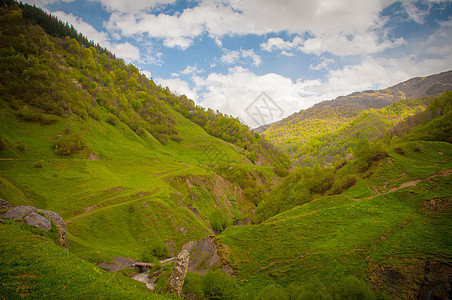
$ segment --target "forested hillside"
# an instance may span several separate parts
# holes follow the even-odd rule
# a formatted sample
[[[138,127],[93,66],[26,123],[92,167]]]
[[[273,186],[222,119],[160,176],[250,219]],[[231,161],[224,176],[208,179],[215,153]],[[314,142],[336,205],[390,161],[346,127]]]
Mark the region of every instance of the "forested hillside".
[[[330,165],[353,152],[353,147],[360,138],[374,139],[382,137],[387,130],[417,112],[424,110],[430,98],[452,88],[452,71],[447,72],[422,78],[415,78],[386,89],[377,91],[367,91],[351,94],[345,97],[339,97],[334,100],[321,102],[308,109],[296,113],[283,120],[277,122],[264,131],[264,135],[276,145],[290,155],[294,164],[302,166],[312,166],[317,162],[323,165]]]

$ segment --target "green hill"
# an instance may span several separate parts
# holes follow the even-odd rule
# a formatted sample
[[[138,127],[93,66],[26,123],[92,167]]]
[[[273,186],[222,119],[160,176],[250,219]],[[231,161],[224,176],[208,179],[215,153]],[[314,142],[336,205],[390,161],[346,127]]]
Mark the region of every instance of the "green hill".
[[[421,96],[436,94],[449,86],[451,72],[409,81],[383,91],[368,91],[317,105],[269,128],[267,136],[281,146],[281,133],[288,124],[297,129],[286,143],[295,145],[290,151],[303,167],[289,168],[289,158],[261,136],[231,117],[199,107],[185,96],[177,96],[143,76],[135,67],[115,58],[108,50],[87,40],[74,29],[32,6],[8,0],[0,0],[0,197],[15,205],[29,205],[59,213],[65,221],[69,253],[58,247],[52,232],[47,233],[18,221],[2,219],[0,225],[2,240],[0,244],[0,298],[147,298],[158,297],[130,278],[131,270],[108,273],[94,264],[112,261],[118,256],[150,262],[177,254],[185,243],[214,235],[215,255],[233,278],[218,270],[209,270],[206,275],[188,273],[183,294],[189,299],[329,299],[390,297],[412,299],[429,295],[447,297],[452,258],[451,239],[451,92],[431,100]],[[150,272],[159,275],[157,284],[163,294],[171,268],[157,264]],[[206,249],[198,249],[198,259],[204,267],[210,263],[203,255]]]
[[[168,89],[157,86],[134,67],[112,57],[109,52],[89,45],[82,45],[74,38],[61,39],[50,34],[28,17],[35,8],[26,5],[21,8],[15,4],[1,8],[0,20],[2,38],[0,43],[1,61],[0,125],[1,131],[0,166],[1,196],[15,205],[29,204],[59,213],[67,223],[69,249],[75,254],[93,261],[109,260],[118,255],[141,259],[149,249],[148,242],[156,240],[167,244],[171,253],[177,253],[185,242],[202,238],[212,233],[212,223],[218,222],[213,218],[220,212],[227,224],[253,218],[253,211],[259,200],[252,191],[266,192],[277,180],[273,168],[284,168],[283,156],[257,135],[233,118],[194,106],[193,101],[173,95]],[[229,183],[227,172],[217,174],[212,170],[220,164],[228,169],[239,169],[253,180],[247,181],[231,177]],[[46,30],[57,35],[60,29],[47,25]],[[49,24],[60,24],[57,19],[48,19]]]
[[[386,89],[377,91],[367,91],[351,94],[345,97],[339,97],[334,100],[321,102],[308,109],[301,111],[273,124],[263,132],[268,139],[281,149],[290,154],[295,165],[306,166],[311,166],[318,162],[323,165],[329,165],[353,152],[354,143],[360,138],[367,138],[372,139],[382,137],[386,131],[402,121],[407,117],[424,109],[431,97],[443,93],[448,89],[452,89],[452,71],[421,78],[414,78]]]

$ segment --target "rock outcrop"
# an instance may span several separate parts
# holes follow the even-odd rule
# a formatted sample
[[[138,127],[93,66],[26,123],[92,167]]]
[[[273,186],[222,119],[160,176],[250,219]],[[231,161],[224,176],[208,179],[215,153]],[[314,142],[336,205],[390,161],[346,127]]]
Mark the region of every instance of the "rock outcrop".
[[[68,250],[66,242],[66,233],[64,220],[56,213],[52,211],[48,211],[44,210],[31,206],[20,206],[14,207],[8,202],[2,199],[1,203],[2,207],[13,207],[4,213],[5,214],[0,215],[0,218],[17,219],[22,219],[23,222],[28,224],[42,229],[46,231],[50,230],[52,227],[52,222],[54,223],[58,232],[60,244],[63,249]]]
[[[222,257],[219,252],[214,236],[209,236],[205,238],[198,241],[190,241],[183,245],[182,249],[187,250],[190,254],[190,260],[188,268],[188,272],[197,273],[203,275],[207,273],[209,269],[214,268],[218,268],[232,276],[233,270]]]
[[[0,199],[0,209],[9,209],[13,207],[9,202],[3,199]]]
[[[168,288],[168,292],[174,294],[179,297],[181,297],[185,276],[187,271],[190,258],[190,253],[186,250],[182,250],[178,255],[171,276],[169,277]]]

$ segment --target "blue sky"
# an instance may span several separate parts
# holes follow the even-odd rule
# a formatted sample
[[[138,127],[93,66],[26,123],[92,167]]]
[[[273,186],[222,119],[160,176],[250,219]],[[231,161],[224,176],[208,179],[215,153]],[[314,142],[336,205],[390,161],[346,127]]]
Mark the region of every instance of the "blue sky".
[[[193,1],[157,0],[31,0],[26,2],[36,5],[72,24],[81,33],[110,50],[127,62],[136,65],[142,72],[162,86],[167,86],[177,94],[185,94],[198,104],[233,115],[252,127],[260,126],[245,111],[263,92],[282,113],[266,121],[272,122],[319,102],[357,91],[385,88],[413,77],[429,75],[452,69],[452,1],[432,0],[405,0],[401,1],[385,0],[209,0]]]

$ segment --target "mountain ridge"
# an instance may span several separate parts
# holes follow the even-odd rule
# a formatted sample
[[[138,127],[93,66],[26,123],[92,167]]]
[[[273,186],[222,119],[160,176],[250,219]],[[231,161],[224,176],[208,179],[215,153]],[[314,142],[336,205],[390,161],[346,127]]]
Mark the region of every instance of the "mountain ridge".
[[[425,107],[428,100],[439,93],[452,89],[452,70],[429,76],[413,78],[385,89],[357,92],[331,100],[324,101],[316,104],[310,108],[301,111],[273,124],[263,132],[266,138],[292,157],[292,162],[298,165],[310,165],[310,161],[327,157],[323,164],[333,163],[337,154],[344,156],[351,152],[351,148],[345,149],[333,154],[323,151],[322,157],[309,151],[315,141],[327,142],[331,143],[334,136],[338,134],[341,127],[359,117],[361,113],[374,110],[378,111],[399,101],[403,102],[409,99],[424,99],[424,104],[418,103]],[[393,117],[400,117],[399,122],[414,112],[407,107],[408,111],[401,111]],[[305,162],[297,160],[301,156],[310,158]],[[368,138],[375,138],[379,135],[373,135]],[[379,126],[377,121],[374,126]]]

